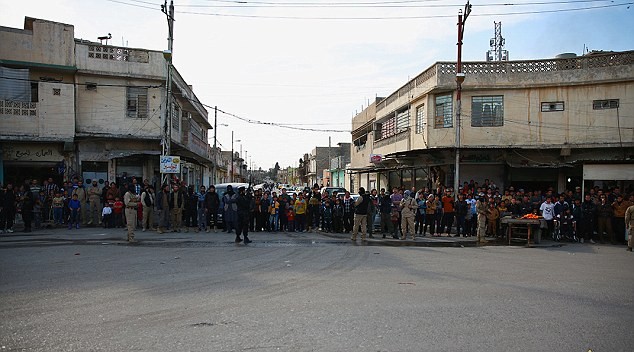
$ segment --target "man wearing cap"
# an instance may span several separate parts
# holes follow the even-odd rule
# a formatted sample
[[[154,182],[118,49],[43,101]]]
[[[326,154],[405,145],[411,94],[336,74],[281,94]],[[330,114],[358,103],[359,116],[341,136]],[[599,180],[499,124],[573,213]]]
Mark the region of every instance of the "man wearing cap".
[[[139,198],[136,194],[135,189],[132,184],[126,193],[125,193],[124,197],[125,213],[127,225],[127,241],[131,243],[136,242],[134,238],[134,231],[136,227],[137,223],[137,210],[139,202]]]

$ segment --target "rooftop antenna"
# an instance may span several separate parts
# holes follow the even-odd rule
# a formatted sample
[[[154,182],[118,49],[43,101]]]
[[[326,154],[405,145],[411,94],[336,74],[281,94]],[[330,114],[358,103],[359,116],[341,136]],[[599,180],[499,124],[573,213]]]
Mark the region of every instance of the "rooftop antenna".
[[[486,61],[509,61],[509,56],[508,51],[503,49],[505,44],[505,40],[502,36],[501,31],[501,22],[494,22],[495,30],[495,37],[490,39],[490,44],[491,50],[488,51],[486,55]]]

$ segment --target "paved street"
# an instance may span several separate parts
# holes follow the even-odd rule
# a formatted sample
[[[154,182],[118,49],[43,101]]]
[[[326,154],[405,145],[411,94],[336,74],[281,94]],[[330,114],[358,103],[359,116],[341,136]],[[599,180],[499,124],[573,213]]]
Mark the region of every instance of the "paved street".
[[[28,234],[5,234],[0,237],[0,350],[5,351],[437,351],[631,351],[634,347],[634,288],[633,255],[622,246],[569,244],[534,248],[497,246],[474,247],[466,243],[437,243],[403,246],[394,240],[353,244],[347,237],[316,234],[252,234],[253,243],[248,246],[232,244],[233,235],[217,233],[138,233],[139,245],[125,245],[123,230],[94,228],[77,230],[43,230]]]

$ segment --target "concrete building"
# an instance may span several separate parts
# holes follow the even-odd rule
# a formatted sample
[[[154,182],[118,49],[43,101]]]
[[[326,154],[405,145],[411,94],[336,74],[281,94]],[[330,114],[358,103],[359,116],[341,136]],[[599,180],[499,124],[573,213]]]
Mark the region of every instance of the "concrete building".
[[[466,79],[462,85],[459,176],[460,182],[491,180],[500,187],[521,186],[533,189],[552,187],[557,191],[582,187],[619,185],[623,188],[631,187],[634,180],[634,79],[634,51],[610,52],[542,60],[462,63]],[[437,62],[386,98],[379,98],[353,119],[351,167],[348,171],[352,184],[373,188],[390,186],[421,187],[453,186],[456,149],[456,62]]]
[[[326,186],[331,184],[331,177],[330,173],[331,161],[334,158],[347,155],[349,152],[350,143],[339,143],[337,147],[315,147],[310,154],[304,156],[303,162],[304,160],[305,173],[303,177],[306,181],[307,185],[311,187],[315,184],[319,184],[321,186]]]
[[[58,182],[75,176],[91,179],[121,181],[133,177],[147,179],[156,185],[160,182],[159,157],[162,153],[161,141],[167,108],[166,80],[167,64],[162,52],[143,49],[112,46],[74,38],[74,26],[26,17],[24,30],[0,27],[0,67],[3,77],[21,77],[0,80],[0,92],[15,91],[15,85],[22,81],[23,85],[19,90],[29,94],[17,97],[1,95],[0,102],[5,108],[0,111],[0,121],[5,179],[12,182],[21,182],[23,177],[45,178],[54,172]],[[207,112],[176,68],[172,65],[172,104],[169,122],[171,129],[171,154],[181,158],[181,173],[176,176],[195,187],[208,181],[204,177],[206,170],[213,165],[211,150],[207,141],[207,131],[212,128],[208,121]]]
[[[351,150],[351,143],[338,143],[337,155],[331,158],[330,163],[329,169],[324,171],[324,179],[328,179],[328,184],[333,187],[343,187],[345,188],[349,186],[350,183],[346,184],[346,167],[350,164]]]

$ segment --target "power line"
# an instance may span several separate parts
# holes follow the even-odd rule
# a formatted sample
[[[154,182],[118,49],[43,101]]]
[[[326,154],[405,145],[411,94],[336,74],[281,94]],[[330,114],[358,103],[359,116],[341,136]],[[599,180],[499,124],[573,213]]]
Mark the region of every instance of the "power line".
[[[438,0],[431,0],[427,1],[389,1],[367,2],[343,2],[339,3],[327,2],[287,2],[283,3],[279,2],[245,1],[232,1],[228,2],[218,1],[224,3],[220,5],[208,5],[190,4],[178,5],[178,7],[185,8],[276,8],[280,9],[287,8],[453,8],[462,6],[462,4],[456,3],[449,4],[445,3],[439,4],[427,4],[431,2],[442,2]],[[520,3],[487,3],[475,5],[478,7],[491,7],[536,6],[540,6],[566,4],[573,4],[597,2],[611,2],[614,0],[562,0],[549,2],[543,1],[539,1]],[[130,1],[151,4],[149,1],[129,0]]]
[[[521,3],[488,3],[474,6],[479,7],[499,7],[503,8],[513,6],[524,6],[528,5],[537,6],[542,6],[589,3],[596,2],[611,2],[607,5],[604,5],[546,10],[523,11],[500,13],[481,13],[472,15],[479,17],[504,16],[511,16],[535,14],[555,13],[579,11],[604,9],[609,8],[634,5],[634,2],[625,2],[616,4],[611,0],[563,0],[550,2],[540,1]],[[282,16],[254,15],[230,13],[216,13],[193,11],[179,11],[183,14],[223,17],[263,19],[311,20],[401,20],[447,18],[454,18],[455,14],[439,15],[397,16],[355,17],[297,16]],[[245,8],[249,6],[252,7],[268,5],[268,7],[280,9],[291,6],[308,8],[312,7],[331,8],[340,8],[347,4],[350,7],[361,7],[359,5],[364,5],[375,8],[388,7],[377,5],[401,4],[408,3],[405,1],[382,1],[363,3],[290,3],[283,4],[272,2],[262,2],[232,1],[230,2]],[[105,0],[112,2],[119,3],[124,5],[156,10],[158,8],[117,0]],[[410,5],[407,7],[447,7],[453,8],[460,5],[436,4],[430,5]],[[180,7],[222,7],[217,5],[180,5]],[[143,4],[154,4],[150,2],[139,0],[127,0]],[[413,3],[422,1],[410,1]]]

